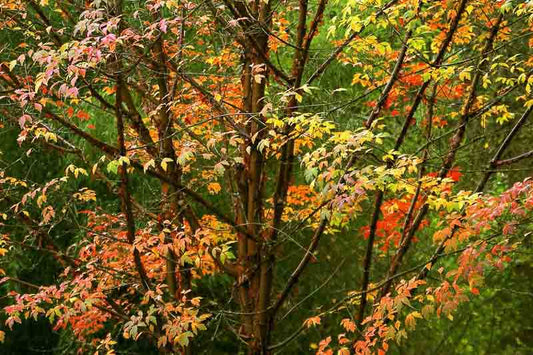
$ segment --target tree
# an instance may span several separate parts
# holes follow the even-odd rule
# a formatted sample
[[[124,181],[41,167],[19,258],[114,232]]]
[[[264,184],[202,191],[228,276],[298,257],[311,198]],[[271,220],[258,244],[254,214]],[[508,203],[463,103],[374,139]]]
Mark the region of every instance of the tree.
[[[531,115],[531,59],[526,41],[530,37],[533,8],[529,2],[476,0],[421,1],[413,0],[315,1],[140,1],[2,0],[1,31],[6,44],[1,54],[2,130],[19,129],[17,141],[29,161],[42,159],[43,153],[59,155],[68,161],[64,171],[36,182],[23,173],[13,174],[14,157],[0,172],[3,259],[22,258],[21,249],[51,255],[61,270],[51,284],[35,284],[17,278],[7,266],[4,279],[13,302],[5,308],[8,329],[25,318],[47,317],[57,330],[69,328],[82,350],[112,353],[119,340],[139,341],[163,352],[188,353],[201,348],[202,332],[230,334],[236,349],[241,342],[249,353],[266,354],[281,350],[309,328],[319,327],[325,317],[339,325],[316,346],[317,353],[386,352],[391,342],[400,342],[421,318],[450,317],[459,304],[480,293],[487,270],[504,268],[527,236],[533,205],[532,180],[517,181],[510,173],[511,188],[483,193],[497,171],[532,157],[532,152],[508,153]],[[312,263],[338,263],[321,257],[320,250],[349,235],[354,258],[344,261],[358,269],[348,293],[299,320],[299,326],[288,334],[282,320],[310,296],[297,294]],[[322,80],[333,69],[349,73],[352,85]],[[489,159],[479,173],[474,175],[463,152],[471,147],[472,159]],[[209,281],[228,280],[222,290],[209,291]],[[63,227],[75,232],[68,240],[57,233]],[[310,286],[324,288],[330,278]]]

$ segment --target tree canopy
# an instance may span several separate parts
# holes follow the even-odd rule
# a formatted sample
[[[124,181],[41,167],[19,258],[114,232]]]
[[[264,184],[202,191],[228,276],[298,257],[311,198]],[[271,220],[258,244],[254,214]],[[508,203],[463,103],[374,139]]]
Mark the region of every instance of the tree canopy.
[[[530,319],[533,266],[531,251],[533,204],[531,125],[533,70],[533,2],[514,0],[99,0],[0,0],[0,285],[1,303],[0,348],[9,353],[53,352],[109,354],[129,353],[370,354],[448,351],[463,353],[530,353],[533,349],[533,325]]]

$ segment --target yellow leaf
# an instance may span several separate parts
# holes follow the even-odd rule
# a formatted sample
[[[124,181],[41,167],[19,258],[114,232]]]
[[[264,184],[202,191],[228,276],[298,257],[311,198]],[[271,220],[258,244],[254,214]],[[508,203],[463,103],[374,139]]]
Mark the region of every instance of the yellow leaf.
[[[155,162],[153,159],[144,164],[143,169],[145,173],[146,173],[146,172],[150,167],[155,168]]]
[[[415,311],[410,314],[412,314],[414,318],[422,318],[422,315],[417,311]]]
[[[461,81],[465,81],[465,79],[467,80],[471,80],[471,74],[469,70],[470,69],[466,69],[459,74],[459,78]]]
[[[41,207],[43,203],[44,203],[48,200],[47,199],[46,195],[42,194],[37,198],[37,203],[38,207]]]
[[[161,165],[162,169],[166,172],[168,167],[168,163],[172,162],[174,161],[170,158],[164,158],[161,163]]]
[[[405,319],[405,323],[406,327],[411,329],[415,327],[416,323],[416,319],[413,317],[412,313],[408,315],[407,316]]]
[[[260,84],[264,76],[260,74],[256,74],[255,76],[254,74],[254,81],[259,84]]]
[[[339,349],[337,353],[337,355],[350,355],[350,350],[348,348],[344,347],[340,349]]]
[[[179,343],[181,346],[186,347],[189,343],[189,337],[191,337],[194,335],[190,332],[188,331],[183,333],[182,333],[175,337],[174,340],[175,343]]]
[[[119,163],[119,165],[130,165],[130,159],[125,156],[121,156],[118,161]]]

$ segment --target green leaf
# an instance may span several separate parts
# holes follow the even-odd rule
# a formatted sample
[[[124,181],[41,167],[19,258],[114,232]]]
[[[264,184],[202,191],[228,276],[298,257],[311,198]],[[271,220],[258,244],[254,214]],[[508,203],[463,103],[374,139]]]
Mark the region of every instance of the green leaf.
[[[118,174],[119,161],[113,160],[107,164],[107,171],[114,174]]]
[[[180,345],[184,347],[188,346],[189,342],[189,338],[193,336],[193,333],[189,331],[188,331],[178,335],[174,340],[174,342],[176,342],[180,344]]]

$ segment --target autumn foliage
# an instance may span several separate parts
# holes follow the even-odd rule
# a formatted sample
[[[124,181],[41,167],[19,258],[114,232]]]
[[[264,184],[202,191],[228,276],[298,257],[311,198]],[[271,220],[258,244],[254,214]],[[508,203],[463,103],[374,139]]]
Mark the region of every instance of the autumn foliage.
[[[421,323],[452,317],[459,306],[483,293],[487,273],[503,272],[522,249],[533,214],[533,180],[515,166],[527,166],[533,155],[520,141],[533,109],[531,38],[533,31],[532,2],[480,0],[242,1],[0,0],[0,136],[6,143],[0,146],[0,269],[5,293],[0,340],[9,339],[12,330],[27,321],[46,319],[57,333],[70,335],[79,353],[111,354],[121,349],[186,354],[205,352],[209,341],[229,353],[280,354],[306,333],[315,340],[303,347],[319,354],[386,353],[393,344],[401,347]],[[41,254],[55,270],[41,283],[20,276],[13,263]],[[347,284],[333,287],[340,274]],[[312,275],[330,269],[331,273],[319,278]]]

